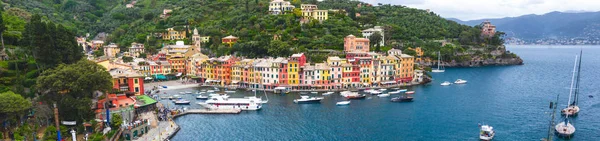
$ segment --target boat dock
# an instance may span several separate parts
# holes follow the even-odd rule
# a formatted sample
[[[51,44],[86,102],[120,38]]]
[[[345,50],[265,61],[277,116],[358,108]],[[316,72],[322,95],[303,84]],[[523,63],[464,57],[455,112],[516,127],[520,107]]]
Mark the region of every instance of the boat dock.
[[[187,110],[181,113],[179,113],[173,116],[173,118],[177,118],[177,117],[189,114],[237,114],[241,113],[242,110],[238,109],[222,109],[218,110],[204,109],[190,109],[192,110]]]

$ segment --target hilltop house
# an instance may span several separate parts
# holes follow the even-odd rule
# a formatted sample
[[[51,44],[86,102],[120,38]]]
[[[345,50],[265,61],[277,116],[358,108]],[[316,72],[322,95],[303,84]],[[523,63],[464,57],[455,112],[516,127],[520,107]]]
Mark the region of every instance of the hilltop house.
[[[187,38],[186,33],[186,31],[184,30],[179,31],[174,29],[175,28],[167,28],[165,32],[164,31],[162,36],[163,40],[178,40],[185,39]],[[187,26],[184,26],[184,28],[187,28]]]
[[[480,24],[482,28],[481,35],[482,36],[488,38],[493,37],[495,34],[496,30],[496,26],[491,24],[492,23],[487,20],[485,21]]]
[[[290,1],[278,0],[274,0],[269,3],[269,13],[273,15],[279,15],[285,13],[287,11],[291,11],[296,7],[289,2]]]
[[[105,56],[109,57],[110,58],[117,57],[117,55],[120,51],[120,49],[116,44],[112,43],[111,43],[108,45],[103,47]]]
[[[318,10],[318,9],[317,5],[311,4],[302,4],[301,7],[302,14],[303,18],[301,19],[301,23],[306,23],[310,22],[310,20],[314,19],[319,21],[320,22],[321,22],[328,19],[328,10]]]
[[[379,32],[381,36],[382,37],[380,42],[380,46],[385,46],[385,37],[383,28],[380,27],[382,26],[375,26],[374,28],[370,28],[362,31],[362,33],[363,37],[368,39],[369,37],[370,39],[371,35],[377,32]]]
[[[353,35],[349,35],[344,38],[344,52],[348,53],[349,52],[368,52],[369,50],[369,42],[370,42],[368,38],[357,38]]]

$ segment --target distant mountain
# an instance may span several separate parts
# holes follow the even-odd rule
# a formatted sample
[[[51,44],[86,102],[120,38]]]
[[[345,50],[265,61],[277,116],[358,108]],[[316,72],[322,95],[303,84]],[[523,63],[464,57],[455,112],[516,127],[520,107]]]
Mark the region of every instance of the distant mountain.
[[[529,40],[535,39],[554,38],[568,38],[572,39],[575,38],[596,39],[600,38],[600,12],[588,12],[578,11],[576,12],[570,11],[568,12],[552,12],[541,15],[535,15],[533,14],[516,17],[510,17],[495,19],[484,19],[464,21],[453,18],[446,18],[449,20],[455,21],[461,24],[470,25],[477,25],[486,20],[488,20],[497,27],[497,30],[505,32],[509,36]]]

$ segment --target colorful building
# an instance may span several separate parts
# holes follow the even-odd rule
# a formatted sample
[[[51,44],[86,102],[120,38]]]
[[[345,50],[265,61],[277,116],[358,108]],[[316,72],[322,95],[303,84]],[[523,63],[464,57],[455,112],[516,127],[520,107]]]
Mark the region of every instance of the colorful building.
[[[412,80],[414,73],[414,57],[409,55],[403,54],[401,54],[400,57],[400,61],[401,67],[400,65],[401,70],[400,75],[396,77],[400,77],[400,82],[404,82],[404,83],[412,81]]]
[[[296,7],[289,2],[290,1],[278,0],[274,0],[269,3],[269,13],[273,15],[277,15],[285,13],[287,11],[291,11]]]
[[[296,85],[300,84],[300,75],[299,71],[301,67],[305,65],[306,61],[306,56],[302,53],[298,53],[300,54],[293,54],[288,61],[288,84],[292,85]]]
[[[118,53],[120,53],[120,49],[116,44],[112,43],[111,43],[108,45],[103,47],[104,52],[105,56],[110,57],[108,58],[112,58],[117,57]]]
[[[318,9],[317,5],[311,4],[301,4],[301,8],[303,19],[301,20],[305,23],[313,19],[316,20],[318,20],[320,22],[324,21],[328,19],[328,10],[318,10]]]
[[[493,37],[495,34],[496,30],[496,26],[491,24],[491,22],[487,20],[485,21],[480,24],[482,28],[481,32],[481,36],[488,38]]]
[[[144,44],[133,42],[130,47],[129,50],[130,55],[135,57],[139,57],[139,55],[145,52]]]
[[[124,92],[132,92],[136,94],[134,95],[143,95],[144,93],[144,77],[140,74],[133,70],[129,69],[114,69],[109,71],[113,79],[113,88]]]
[[[164,31],[162,36],[163,40],[180,40],[185,39],[187,38],[186,31],[187,30],[182,30],[180,31],[176,30],[173,28],[167,28],[165,32]],[[187,28],[187,26],[184,26],[184,28]]]
[[[353,35],[349,35],[344,38],[344,52],[348,53],[349,52],[369,52],[369,39],[365,38],[357,38]]]
[[[335,89],[339,89],[342,88],[342,72],[343,74],[342,67],[342,63],[345,63],[345,60],[340,58],[336,56],[332,57],[328,57],[327,61],[327,65],[330,66],[331,82],[331,83]]]
[[[236,37],[231,35],[223,38],[222,39],[222,43],[224,44],[228,44],[231,48],[232,46],[232,45],[236,43],[238,41],[238,37]]]

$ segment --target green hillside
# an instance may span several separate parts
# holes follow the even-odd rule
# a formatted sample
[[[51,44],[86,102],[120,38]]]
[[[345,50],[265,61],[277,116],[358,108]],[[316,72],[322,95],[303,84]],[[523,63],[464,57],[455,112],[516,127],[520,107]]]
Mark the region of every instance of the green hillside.
[[[202,36],[210,36],[211,40],[208,44],[204,44],[205,53],[216,56],[235,52],[241,56],[253,57],[272,56],[286,56],[292,53],[316,49],[324,49],[343,50],[343,37],[351,34],[361,36],[360,31],[375,26],[383,26],[385,30],[385,47],[371,47],[376,51],[384,51],[391,48],[424,47],[427,56],[431,56],[440,49],[441,43],[431,41],[447,39],[456,46],[445,50],[449,56],[445,59],[454,59],[453,52],[463,52],[470,49],[461,45],[484,47],[490,44],[499,46],[502,42],[498,36],[489,40],[481,39],[477,28],[459,24],[455,22],[444,19],[432,12],[402,6],[384,5],[369,6],[365,3],[347,0],[327,0],[320,2],[313,0],[290,0],[298,9],[302,3],[318,4],[319,9],[342,9],[347,12],[329,12],[329,19],[321,23],[315,21],[305,24],[300,24],[300,11],[292,12],[282,15],[268,15],[268,0],[138,0],[133,9],[124,7],[132,0],[50,0],[46,1],[32,0],[22,0],[18,1],[4,0],[4,4],[8,14],[20,17],[25,21],[33,14],[40,14],[51,21],[62,24],[79,35],[84,35],[88,33],[93,36],[101,32],[110,33],[108,41],[116,43],[123,48],[128,47],[133,42],[140,42],[145,44],[148,50],[152,53],[156,52],[163,44],[170,44],[174,41],[163,41],[158,38],[145,38],[152,33],[163,32],[166,28],[175,27],[180,30],[188,30],[188,34],[196,27]],[[241,41],[231,48],[220,43],[220,38],[231,35],[239,37]],[[163,9],[172,9],[174,13],[168,18],[164,19],[159,17]],[[282,40],[273,40],[274,35],[280,36]],[[189,24],[189,29],[183,28]],[[357,18],[356,13],[361,14]]]

